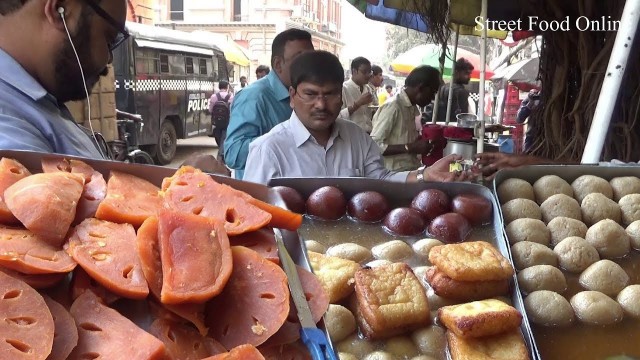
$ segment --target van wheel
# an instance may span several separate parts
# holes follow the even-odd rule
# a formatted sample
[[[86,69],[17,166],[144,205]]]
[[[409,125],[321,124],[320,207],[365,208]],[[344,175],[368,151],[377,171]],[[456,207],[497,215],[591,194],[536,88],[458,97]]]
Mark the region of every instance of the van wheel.
[[[156,157],[158,164],[163,165],[169,164],[173,159],[176,153],[177,143],[177,136],[175,127],[171,121],[165,120],[162,124],[160,128]]]

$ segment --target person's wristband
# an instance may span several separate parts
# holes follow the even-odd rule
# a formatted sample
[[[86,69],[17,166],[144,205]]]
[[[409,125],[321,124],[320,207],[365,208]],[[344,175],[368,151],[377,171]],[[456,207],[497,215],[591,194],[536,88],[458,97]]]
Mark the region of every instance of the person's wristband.
[[[427,182],[426,176],[425,171],[426,173],[427,166],[422,166],[418,168],[417,171],[416,177],[418,182]]]

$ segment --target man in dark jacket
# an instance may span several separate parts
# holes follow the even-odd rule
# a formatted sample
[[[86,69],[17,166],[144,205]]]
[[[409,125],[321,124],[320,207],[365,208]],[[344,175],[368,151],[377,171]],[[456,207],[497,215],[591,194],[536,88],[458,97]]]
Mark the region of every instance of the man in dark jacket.
[[[453,86],[446,84],[442,85],[439,91],[438,106],[438,116],[437,121],[441,122],[445,122],[446,117],[448,100],[450,88],[453,93],[452,105],[449,122],[457,122],[456,115],[462,113],[469,113],[469,102],[468,104],[469,93],[465,86],[470,82],[471,74],[474,69],[473,65],[467,60],[463,58],[459,58],[454,65]],[[432,114],[432,109],[427,109],[427,113],[428,115]],[[431,117],[427,116],[427,121],[430,121]],[[432,107],[433,105],[428,106]]]

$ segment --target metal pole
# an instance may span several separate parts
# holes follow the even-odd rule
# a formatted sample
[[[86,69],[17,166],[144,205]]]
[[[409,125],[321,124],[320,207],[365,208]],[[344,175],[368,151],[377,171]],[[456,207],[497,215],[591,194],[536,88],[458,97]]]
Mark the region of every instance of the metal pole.
[[[640,17],[640,1],[634,0],[627,0],[623,12],[604,80],[602,86],[582,158],[581,163],[585,164],[598,163],[600,160],[602,151],[612,116],[618,97],[620,88],[627,65],[630,52],[637,30]]]
[[[440,93],[439,90],[436,94],[434,101],[432,116],[432,122],[434,125],[437,121],[438,115],[438,106],[440,97]],[[445,64],[446,52],[447,47],[444,47],[443,53],[441,55],[439,61],[440,59],[440,74],[442,75],[444,71]]]
[[[457,53],[459,38],[459,25],[455,25],[456,29],[454,40],[454,47],[452,57],[453,64],[448,96],[447,110],[446,115],[446,125],[449,125],[453,98],[453,92],[452,90],[454,82],[455,68],[455,63],[457,59]]]
[[[485,120],[484,111],[485,82],[486,52],[487,27],[484,26],[482,30],[480,55],[481,59],[479,98],[478,114],[480,114],[479,119],[480,123],[477,138],[477,153],[483,153],[484,149]],[[481,11],[481,19],[487,19],[487,0],[482,0]]]

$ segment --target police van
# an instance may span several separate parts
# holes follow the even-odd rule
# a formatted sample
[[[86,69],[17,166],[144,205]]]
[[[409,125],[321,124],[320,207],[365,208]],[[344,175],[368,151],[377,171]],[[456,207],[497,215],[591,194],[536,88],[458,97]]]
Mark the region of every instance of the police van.
[[[208,111],[209,99],[221,80],[228,80],[228,66],[223,51],[212,42],[204,41],[193,36],[189,33],[131,22],[127,22],[126,27],[131,36],[127,41],[115,50],[113,62],[115,78],[116,96],[116,106],[118,110],[141,115],[144,121],[139,140],[142,149],[151,154],[159,164],[169,164],[175,155],[177,140],[210,134],[211,128],[211,121]]]

